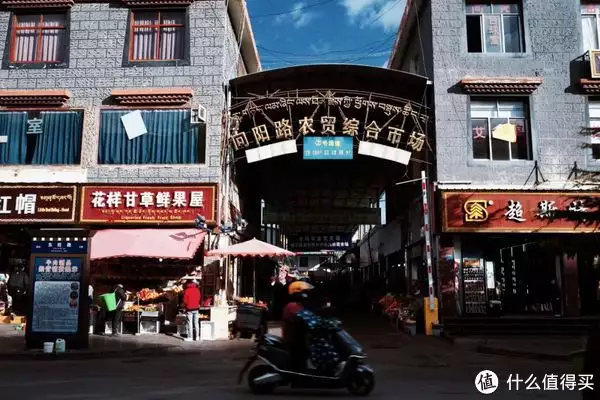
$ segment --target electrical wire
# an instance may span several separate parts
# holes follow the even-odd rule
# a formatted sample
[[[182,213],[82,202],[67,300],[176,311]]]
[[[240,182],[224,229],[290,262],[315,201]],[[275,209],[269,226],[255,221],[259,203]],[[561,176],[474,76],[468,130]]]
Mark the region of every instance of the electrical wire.
[[[338,0],[321,0],[323,1],[313,3],[302,7],[298,7],[285,11],[273,13],[264,14],[260,15],[251,15],[250,17],[253,19],[261,19],[278,16],[290,14],[309,9],[321,6],[337,1]]]

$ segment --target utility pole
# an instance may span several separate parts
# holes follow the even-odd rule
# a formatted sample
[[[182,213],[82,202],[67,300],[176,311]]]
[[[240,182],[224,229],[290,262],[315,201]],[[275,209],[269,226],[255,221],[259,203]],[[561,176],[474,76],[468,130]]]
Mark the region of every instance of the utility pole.
[[[431,241],[430,222],[429,211],[428,192],[428,188],[426,172],[422,169],[421,174],[421,182],[423,202],[423,209],[424,227],[423,225],[425,240],[425,245],[426,261],[428,280],[429,303],[429,307],[431,311],[435,310],[434,297],[433,277],[432,270],[432,258]]]

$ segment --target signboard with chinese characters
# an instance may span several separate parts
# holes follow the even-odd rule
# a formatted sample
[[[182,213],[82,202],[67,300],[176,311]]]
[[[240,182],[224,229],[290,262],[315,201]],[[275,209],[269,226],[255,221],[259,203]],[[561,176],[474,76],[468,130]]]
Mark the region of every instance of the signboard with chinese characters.
[[[82,258],[70,257],[34,257],[33,314],[31,329],[32,333],[59,333],[76,334],[78,329],[78,321],[80,302],[80,293],[82,289],[88,292],[86,288],[81,288]]]
[[[73,222],[75,219],[75,206],[77,191],[76,186],[0,186],[0,223],[7,223],[50,222],[54,223],[67,222]]]
[[[288,247],[293,251],[304,251],[319,250],[323,249],[328,250],[337,250],[344,251],[351,247],[352,243],[352,234],[344,233],[333,233],[329,234],[314,234],[290,235],[289,238]]]
[[[41,229],[37,232],[33,233],[29,271],[31,276],[29,306],[27,318],[26,341],[28,348],[40,348],[44,342],[65,339],[68,348],[84,348],[88,346],[89,336],[88,286],[89,270],[89,263],[87,259],[88,245],[88,232],[80,229],[72,230]]]
[[[442,228],[444,232],[469,232],[546,233],[572,233],[595,232],[599,230],[600,222],[600,193],[528,192],[501,192],[442,192],[442,207],[443,211]]]
[[[313,136],[327,138],[346,137],[353,140],[373,142],[392,147],[407,150],[417,156],[425,149],[426,137],[424,127],[429,118],[426,107],[413,101],[370,93],[359,95],[349,90],[334,89],[279,91],[240,102],[231,107],[231,119],[230,142],[235,151],[247,150],[281,141]]]
[[[326,138],[320,137],[308,136],[303,138],[303,159],[308,160],[348,160],[353,159],[353,137],[336,137]]]
[[[216,205],[217,185],[207,184],[200,186],[87,186],[82,188],[80,220],[85,223],[99,223],[140,224],[144,223],[177,224],[193,224],[197,216],[201,215],[208,221],[216,221]]]

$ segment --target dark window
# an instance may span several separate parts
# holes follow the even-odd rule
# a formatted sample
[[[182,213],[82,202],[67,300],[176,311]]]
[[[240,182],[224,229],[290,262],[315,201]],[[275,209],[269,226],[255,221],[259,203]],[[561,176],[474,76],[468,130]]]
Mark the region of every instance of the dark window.
[[[468,51],[472,53],[520,53],[524,51],[520,4],[516,3],[505,4],[489,3],[483,2],[472,3],[468,3],[466,7],[467,31],[467,37]]]
[[[0,165],[71,165],[80,163],[81,143],[83,120],[83,112],[79,111],[29,111],[9,111],[0,113]]]
[[[130,21],[129,61],[173,61],[185,59],[185,27],[186,15],[185,11],[132,11]]]
[[[17,64],[38,64],[45,63],[54,64],[63,62],[65,59],[67,41],[67,17],[66,13],[47,13],[42,14],[14,14],[12,22],[10,54],[10,62]]]
[[[100,116],[100,130],[98,164],[197,164],[205,162],[206,135],[206,126],[202,124],[191,124],[190,119],[191,109],[171,109],[167,110],[142,110],[141,114],[146,133],[130,139],[120,118],[133,110],[102,110]]]
[[[529,120],[527,103],[520,100],[487,101],[473,100],[471,103],[470,120],[471,134],[473,142],[473,157],[477,159],[498,160],[531,160],[531,140],[529,130]]]
[[[299,257],[299,267],[302,268],[308,268],[308,257]]]
[[[588,107],[588,111],[589,127],[594,128],[600,128],[600,100],[593,99],[595,100],[589,102]],[[593,159],[600,160],[600,133],[596,134],[592,134],[590,138],[590,144],[592,151],[592,155]]]

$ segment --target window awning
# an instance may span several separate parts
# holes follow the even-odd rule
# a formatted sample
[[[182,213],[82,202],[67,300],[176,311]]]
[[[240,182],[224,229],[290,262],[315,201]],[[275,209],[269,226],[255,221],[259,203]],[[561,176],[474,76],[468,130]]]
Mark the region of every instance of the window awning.
[[[109,229],[97,231],[91,239],[91,260],[124,257],[132,257],[178,259],[183,260],[193,258],[196,252],[203,242],[206,233],[195,229]]]

